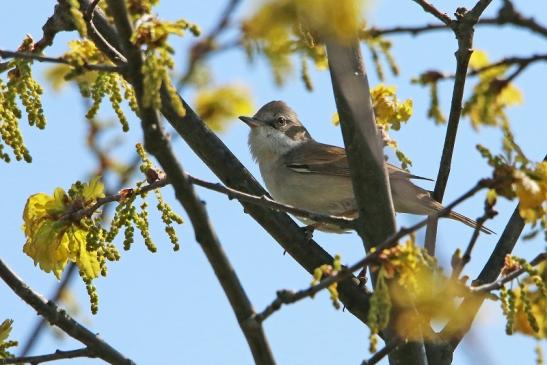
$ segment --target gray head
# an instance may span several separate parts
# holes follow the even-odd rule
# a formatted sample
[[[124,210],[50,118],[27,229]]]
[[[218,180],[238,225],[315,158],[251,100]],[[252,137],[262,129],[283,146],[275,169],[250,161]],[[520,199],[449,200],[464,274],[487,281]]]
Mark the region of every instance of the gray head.
[[[264,158],[276,158],[282,156],[296,146],[312,140],[312,137],[300,121],[294,111],[282,101],[271,101],[260,108],[253,117],[240,116],[239,119],[246,123],[251,129],[249,136],[249,145],[254,158],[260,162]]]

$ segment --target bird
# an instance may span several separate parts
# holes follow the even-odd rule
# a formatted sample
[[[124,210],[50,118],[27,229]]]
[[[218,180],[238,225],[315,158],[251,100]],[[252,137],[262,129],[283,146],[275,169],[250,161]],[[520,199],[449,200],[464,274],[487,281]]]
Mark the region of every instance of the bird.
[[[358,210],[353,190],[347,155],[344,148],[321,143],[315,140],[299,119],[295,111],[282,101],[271,101],[261,107],[252,117],[240,115],[239,119],[250,127],[248,142],[251,155],[258,164],[261,175],[270,194],[276,201],[314,213],[351,218],[357,218]],[[442,205],[431,197],[430,192],[414,184],[413,179],[432,180],[414,175],[385,161],[389,179],[395,212],[423,215],[431,215],[443,209]],[[316,222],[304,217],[296,217],[309,227],[323,231],[340,233],[346,230],[332,224]],[[452,210],[446,217],[453,219],[473,228],[477,227],[477,222]],[[488,234],[494,233],[489,229],[481,225],[480,230]]]

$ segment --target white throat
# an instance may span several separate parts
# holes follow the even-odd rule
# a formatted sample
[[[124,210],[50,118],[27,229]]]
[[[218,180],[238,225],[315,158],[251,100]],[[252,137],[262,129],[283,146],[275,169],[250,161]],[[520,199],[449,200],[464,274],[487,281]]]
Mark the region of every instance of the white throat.
[[[295,141],[283,133],[275,129],[267,127],[257,127],[250,130],[248,141],[250,151],[253,157],[259,164],[277,161],[281,157],[297,146],[305,142],[306,141]]]

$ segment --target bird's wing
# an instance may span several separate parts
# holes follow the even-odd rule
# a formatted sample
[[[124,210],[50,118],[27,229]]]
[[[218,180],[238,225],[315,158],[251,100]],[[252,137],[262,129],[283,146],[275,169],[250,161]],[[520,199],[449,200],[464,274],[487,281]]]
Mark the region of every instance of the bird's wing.
[[[350,176],[349,167],[346,154],[344,149],[339,147],[313,142],[295,148],[285,156],[284,162],[286,166],[296,172],[303,173],[311,173],[335,176]]]
[[[350,171],[346,153],[344,149],[340,147],[324,144],[314,142],[300,146],[295,148],[285,156],[284,162],[287,167],[296,172],[303,173],[311,173],[328,175],[350,177]],[[406,171],[388,163],[387,167],[390,178],[418,179],[431,180],[427,178],[413,175]]]

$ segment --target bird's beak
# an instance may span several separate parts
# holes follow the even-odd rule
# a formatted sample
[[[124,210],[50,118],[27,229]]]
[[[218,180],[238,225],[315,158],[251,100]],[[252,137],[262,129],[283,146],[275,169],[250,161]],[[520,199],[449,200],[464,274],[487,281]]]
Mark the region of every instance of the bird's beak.
[[[260,121],[252,117],[243,116],[239,116],[239,119],[245,123],[251,128],[253,128],[258,126],[262,123]]]

